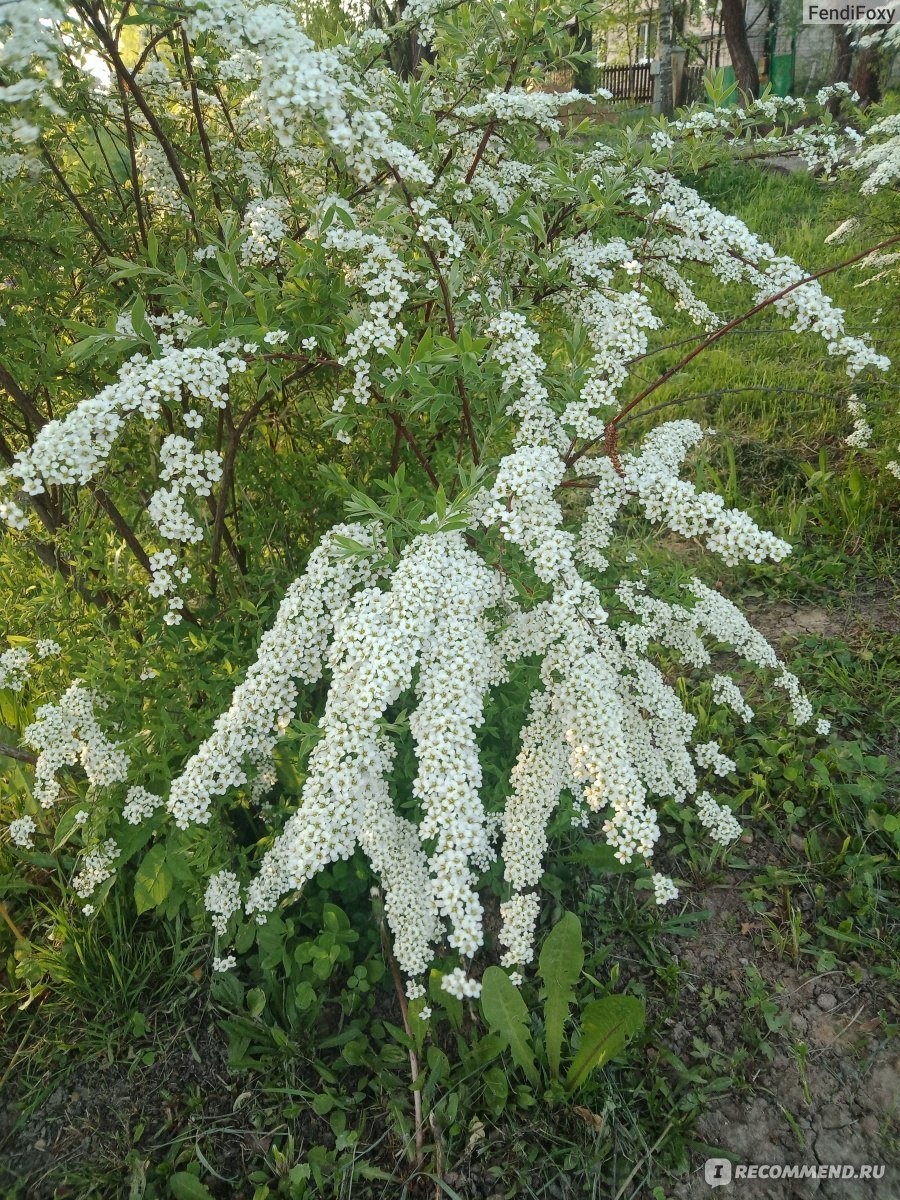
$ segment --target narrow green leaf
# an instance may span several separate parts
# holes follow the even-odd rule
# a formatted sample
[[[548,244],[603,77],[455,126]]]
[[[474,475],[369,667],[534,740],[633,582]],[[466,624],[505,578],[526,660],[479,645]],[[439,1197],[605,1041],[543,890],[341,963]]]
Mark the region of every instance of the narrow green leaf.
[[[52,849],[57,852],[70,838],[79,826],[76,820],[77,814],[85,809],[85,804],[80,802],[73,805],[63,814],[56,827]]]
[[[582,1035],[580,1047],[571,1065],[566,1083],[567,1090],[574,1091],[583,1084],[591,1071],[604,1064],[622,1050],[627,1038],[642,1028],[645,1019],[643,1003],[634,996],[621,995],[607,997],[587,1004],[582,1015]]]
[[[546,938],[540,951],[538,972],[543,982],[541,997],[544,1001],[545,1035],[548,1060],[553,1078],[558,1078],[564,1027],[584,963],[581,924],[575,913],[567,912],[554,927]]]
[[[491,966],[485,972],[482,983],[481,1004],[482,1012],[491,1030],[499,1034],[507,1044],[514,1060],[532,1083],[537,1083],[538,1077],[528,1027],[528,1010],[518,990],[501,967]]]

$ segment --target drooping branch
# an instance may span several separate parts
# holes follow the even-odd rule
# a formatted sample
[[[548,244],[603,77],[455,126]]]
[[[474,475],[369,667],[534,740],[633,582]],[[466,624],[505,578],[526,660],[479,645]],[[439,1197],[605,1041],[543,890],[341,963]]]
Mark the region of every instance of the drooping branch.
[[[699,355],[735,328],[797,289],[842,269],[900,242],[900,233],[864,250],[839,263],[821,269],[789,285],[763,300],[712,333],[701,343],[625,405],[607,424],[615,427],[642,402],[670,380]],[[595,447],[601,439],[595,438],[585,443],[580,449],[570,452],[566,457],[566,465],[570,467]]]

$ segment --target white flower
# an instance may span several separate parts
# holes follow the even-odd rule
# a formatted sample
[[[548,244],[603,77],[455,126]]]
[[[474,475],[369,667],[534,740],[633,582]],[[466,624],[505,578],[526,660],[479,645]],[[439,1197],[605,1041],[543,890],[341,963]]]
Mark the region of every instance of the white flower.
[[[457,967],[452,971],[443,975],[441,979],[441,986],[443,990],[460,999],[467,998],[477,998],[481,993],[481,985],[480,981],[469,978],[461,967]]]
[[[213,928],[220,936],[224,935],[231,916],[241,910],[240,886],[237,878],[232,872],[223,869],[209,878],[204,898],[205,907],[211,915]]]
[[[655,873],[652,877],[652,881],[654,889],[654,899],[656,904],[661,906],[677,898],[679,894],[679,890],[672,879],[659,873]]]
[[[33,849],[33,836],[37,828],[35,821],[30,815],[26,814],[19,818],[12,820],[9,825],[9,834],[13,843],[21,848]]]
[[[44,808],[51,807],[60,795],[61,787],[56,777],[60,769],[80,762],[90,782],[98,786],[106,786],[124,780],[127,775],[129,760],[124,750],[105,736],[97,719],[95,709],[103,706],[103,701],[75,680],[56,705],[46,703],[36,710],[35,719],[24,731],[24,740],[39,751],[36,767],[33,794]]]
[[[137,825],[148,819],[163,802],[160,797],[139,786],[133,786],[128,789],[126,796],[126,802],[122,814],[125,820],[130,824]]]
[[[740,836],[741,828],[730,809],[725,805],[718,804],[707,792],[698,795],[696,803],[696,811],[701,823],[708,829],[713,840],[722,844],[728,844]]]
[[[80,871],[72,878],[72,888],[81,899],[88,899],[97,888],[114,874],[114,864],[119,854],[119,849],[115,840],[110,838],[103,843],[86,852],[82,858]]]

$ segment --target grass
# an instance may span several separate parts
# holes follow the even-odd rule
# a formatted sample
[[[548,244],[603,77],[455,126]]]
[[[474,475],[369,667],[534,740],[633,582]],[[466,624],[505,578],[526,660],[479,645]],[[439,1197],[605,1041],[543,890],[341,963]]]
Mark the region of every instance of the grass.
[[[679,546],[686,572],[726,584],[773,634],[836,728],[827,744],[780,729],[780,702],[764,692],[748,697],[762,718],[742,750],[733,798],[749,831],[732,851],[710,850],[684,812],[670,805],[661,818],[678,856],[663,864],[685,884],[681,909],[661,915],[622,875],[599,869],[586,839],[563,832],[547,879],[546,929],[568,908],[579,911],[588,949],[581,996],[626,988],[644,999],[650,1020],[644,1034],[571,1106],[550,1089],[529,1087],[482,1030],[442,1014],[434,1044],[422,1048],[419,1086],[441,1136],[442,1170],[430,1149],[425,1172],[414,1171],[408,1049],[374,927],[360,938],[320,932],[325,904],[364,903],[367,884],[362,873],[332,871],[311,892],[309,955],[288,980],[278,960],[248,966],[247,986],[204,978],[199,938],[177,924],[138,917],[114,889],[97,922],[85,924],[54,904],[54,878],[36,867],[24,880],[11,861],[0,858],[0,892],[13,925],[0,929],[0,1070],[6,1107],[0,1110],[0,1194],[12,1200],[41,1196],[155,1198],[381,1196],[636,1198],[692,1195],[687,1173],[713,1149],[741,1154],[725,1137],[756,1122],[762,1146],[778,1124],[783,1154],[828,1153],[818,1118],[840,1087],[857,1097],[851,1115],[873,1162],[897,1150],[892,1111],[877,1102],[881,1063],[896,1029],[897,815],[898,614],[892,606],[897,484],[844,445],[848,383],[824,352],[779,329],[763,314],[654,397],[722,432],[697,468],[707,483],[792,540],[796,551],[785,568],[725,570],[702,552]],[[722,167],[696,182],[704,194],[808,266],[823,262],[823,237],[840,218],[815,180]],[[860,293],[857,274],[831,277],[830,292],[855,313],[892,302],[886,292]],[[859,392],[873,410],[894,404],[893,389],[876,383]],[[647,362],[648,378],[678,361],[673,347]],[[727,718],[707,716],[708,736],[730,733]],[[732,1111],[731,1133],[715,1122]]]

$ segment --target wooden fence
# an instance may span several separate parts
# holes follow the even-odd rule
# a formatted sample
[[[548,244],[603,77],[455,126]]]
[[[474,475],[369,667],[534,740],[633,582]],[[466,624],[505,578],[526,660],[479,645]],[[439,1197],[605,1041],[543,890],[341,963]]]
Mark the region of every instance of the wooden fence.
[[[649,63],[633,65],[618,65],[602,64],[597,66],[593,82],[594,87],[603,88],[612,93],[612,100],[607,103],[614,108],[645,105],[653,102],[654,81]],[[704,69],[700,64],[686,67],[682,75],[681,94],[673,99],[676,107],[705,100]],[[568,68],[546,73],[541,85],[542,90],[553,92],[566,91],[572,89],[572,73]]]
[[[651,102],[653,97],[653,81],[649,62],[635,65],[602,65],[597,68],[595,86],[612,92],[613,101],[617,103],[646,104]]]

